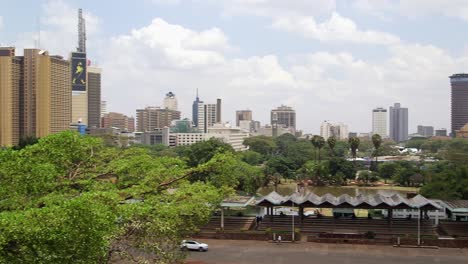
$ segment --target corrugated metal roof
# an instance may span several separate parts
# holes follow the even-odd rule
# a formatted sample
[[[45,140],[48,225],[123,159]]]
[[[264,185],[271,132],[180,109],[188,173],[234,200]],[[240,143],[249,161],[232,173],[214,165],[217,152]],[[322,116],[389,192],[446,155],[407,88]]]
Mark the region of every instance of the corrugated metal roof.
[[[361,195],[354,197],[349,196],[348,194],[344,194],[337,197],[329,193],[322,196],[319,196],[311,192],[307,194],[303,195],[298,192],[296,192],[288,196],[282,196],[276,192],[272,192],[267,195],[262,197],[256,201],[256,205],[261,205],[269,204],[273,206],[287,205],[291,203],[298,205],[308,202],[319,207],[320,206],[326,204],[330,204],[333,206],[341,206],[347,204],[353,207],[365,206],[378,207],[407,207],[412,208],[431,207],[437,209],[441,209],[441,207],[436,203],[426,198],[421,195],[417,195],[412,198],[407,198],[399,194],[394,194],[390,196],[379,194],[369,196]]]

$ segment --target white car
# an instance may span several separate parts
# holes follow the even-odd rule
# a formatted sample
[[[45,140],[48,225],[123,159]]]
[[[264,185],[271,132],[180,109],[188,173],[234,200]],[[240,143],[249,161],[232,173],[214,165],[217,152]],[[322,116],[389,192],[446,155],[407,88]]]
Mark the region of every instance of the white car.
[[[207,251],[208,249],[208,245],[204,243],[201,243],[197,241],[191,240],[183,240],[181,244],[181,249],[185,249],[203,251]]]

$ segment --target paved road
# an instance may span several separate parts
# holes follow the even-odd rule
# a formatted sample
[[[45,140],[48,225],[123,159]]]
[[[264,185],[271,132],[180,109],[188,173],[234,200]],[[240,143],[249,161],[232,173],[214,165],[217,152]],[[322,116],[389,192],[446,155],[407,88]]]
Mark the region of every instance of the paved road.
[[[468,264],[468,249],[425,249],[403,248],[396,248],[389,246],[349,245],[322,244],[302,242],[294,244],[286,243],[279,245],[267,242],[228,240],[211,240],[207,239],[201,241],[208,243],[210,248],[209,252],[191,252],[187,263],[200,264],[238,264],[261,263],[277,264],[284,263],[290,264],[303,263],[338,264],[356,263],[359,264],[402,264],[406,263],[417,264],[443,263],[452,264]]]

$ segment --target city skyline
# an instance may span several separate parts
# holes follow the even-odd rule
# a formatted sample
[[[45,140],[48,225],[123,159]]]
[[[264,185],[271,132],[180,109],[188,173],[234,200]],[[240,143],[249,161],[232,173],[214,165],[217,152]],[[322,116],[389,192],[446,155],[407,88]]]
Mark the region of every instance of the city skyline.
[[[191,105],[198,87],[202,101],[212,102],[217,98],[223,99],[223,120],[235,124],[235,110],[251,108],[256,120],[269,124],[269,111],[282,104],[293,107],[297,114],[297,129],[309,133],[319,134],[321,120],[334,120],[348,124],[351,131],[372,132],[371,122],[361,122],[372,118],[370,110],[377,106],[387,107],[397,101],[410,109],[410,134],[421,123],[439,128],[450,128],[450,85],[448,76],[467,71],[468,53],[466,36],[457,36],[455,42],[451,25],[467,24],[467,16],[461,12],[449,12],[462,8],[449,1],[440,6],[431,1],[419,6],[415,0],[406,5],[389,3],[385,5],[367,1],[351,1],[347,4],[324,0],[315,2],[299,1],[283,6],[276,1],[246,2],[225,1],[221,4],[205,1],[183,4],[195,9],[203,18],[188,16],[180,7],[181,1],[138,1],[131,9],[121,2],[112,7],[114,12],[105,12],[107,5],[90,1],[17,1],[0,10],[0,34],[2,44],[15,46],[17,51],[40,44],[33,32],[41,30],[40,47],[65,57],[77,47],[76,9],[83,8],[87,29],[87,54],[103,70],[102,99],[107,101],[109,110],[134,116],[137,109],[160,102],[169,90],[177,94],[182,117],[191,117]],[[24,3],[31,6],[21,18],[16,18]],[[124,23],[115,20],[124,13],[133,18]],[[438,23],[431,33],[422,30],[429,23]],[[142,10],[142,16],[132,16]],[[336,112],[332,109],[348,109]]]

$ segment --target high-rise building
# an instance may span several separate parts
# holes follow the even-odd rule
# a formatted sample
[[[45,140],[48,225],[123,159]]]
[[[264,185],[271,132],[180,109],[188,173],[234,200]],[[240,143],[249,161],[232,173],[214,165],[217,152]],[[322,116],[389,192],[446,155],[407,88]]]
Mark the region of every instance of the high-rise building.
[[[136,130],[140,132],[152,131],[158,129],[166,127],[170,127],[173,120],[180,120],[181,116],[181,112],[167,109],[162,109],[158,107],[147,107],[144,109],[138,109],[136,114],[137,122],[137,126]]]
[[[215,104],[206,104],[202,102],[198,102],[198,108],[197,113],[198,117],[197,126],[199,130],[205,133],[207,133],[208,129],[217,123],[221,123],[221,99],[217,99],[217,103]]]
[[[385,109],[381,107],[373,109],[372,118],[372,133],[374,134],[378,134],[382,137],[384,138],[388,136],[387,127],[387,109]]]
[[[102,119],[102,128],[116,128],[120,129],[120,131],[130,132],[134,132],[134,119],[133,117],[129,117],[125,115],[120,113],[111,112],[106,114],[105,114]]]
[[[250,110],[239,110],[237,111],[236,112],[236,126],[239,127],[240,127],[240,121],[252,121],[252,111]]]
[[[165,99],[164,97],[163,106],[166,110],[167,109],[175,111],[179,110],[178,109],[178,104],[177,99],[174,93],[170,92],[168,94],[167,92]]]
[[[428,126],[418,125],[417,128],[417,134],[418,134],[425,137],[430,137],[434,136],[434,127],[432,126]]]
[[[88,127],[100,127],[101,115],[101,69],[97,67],[88,67],[87,72],[87,96],[88,110],[88,124],[87,122]]]
[[[447,135],[447,129],[443,128],[435,130],[435,136],[439,136],[446,137]]]
[[[10,146],[17,145],[20,139],[20,93],[23,89],[23,58],[19,57],[15,57],[15,49],[12,47],[7,47],[5,48],[0,48],[0,146]]]
[[[462,73],[460,74],[454,74],[450,76],[451,88],[451,136],[455,137],[455,132],[461,129],[464,125],[468,123],[468,74]]]
[[[408,108],[402,108],[400,103],[395,103],[394,106],[390,106],[389,112],[390,128],[390,138],[397,142],[400,142],[408,140]]]
[[[65,130],[69,129],[71,121],[71,77],[70,62],[59,56],[49,56],[48,52],[36,49],[24,49],[24,81],[21,104],[20,118],[22,122],[21,126],[22,130],[21,137],[28,136],[42,137]]]
[[[340,140],[347,139],[349,135],[349,133],[348,126],[342,123],[335,123],[328,121],[325,120],[321,125],[320,130],[320,135],[326,140],[330,137],[334,136],[336,139]]]
[[[72,123],[76,124],[80,123],[89,126],[89,93],[87,69],[86,44],[86,36],[85,19],[83,18],[82,9],[78,9],[78,44],[76,52],[72,52],[70,57],[71,63],[71,71],[72,77],[71,81],[72,87]]]
[[[277,126],[287,128],[292,128],[295,132],[296,126],[296,114],[295,110],[291,107],[290,107],[282,105],[281,106],[275,109],[271,110],[271,123],[274,130],[275,126]]]
[[[195,127],[198,127],[198,121],[199,117],[198,112],[200,102],[201,103],[203,103],[204,102],[200,100],[198,94],[198,90],[197,88],[196,99],[192,105],[192,120],[194,124]]]
[[[101,104],[101,118],[104,114],[108,113],[107,106],[107,101],[103,101],[102,99]]]

